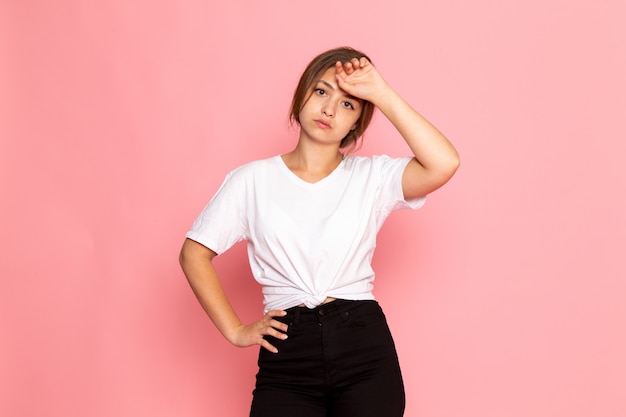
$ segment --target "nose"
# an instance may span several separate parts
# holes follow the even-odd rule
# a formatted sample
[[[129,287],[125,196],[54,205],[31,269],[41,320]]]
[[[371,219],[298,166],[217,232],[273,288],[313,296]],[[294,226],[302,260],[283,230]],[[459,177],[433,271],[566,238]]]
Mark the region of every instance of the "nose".
[[[323,104],[322,109],[321,109],[323,114],[328,117],[334,117],[335,111],[335,105],[330,99]]]

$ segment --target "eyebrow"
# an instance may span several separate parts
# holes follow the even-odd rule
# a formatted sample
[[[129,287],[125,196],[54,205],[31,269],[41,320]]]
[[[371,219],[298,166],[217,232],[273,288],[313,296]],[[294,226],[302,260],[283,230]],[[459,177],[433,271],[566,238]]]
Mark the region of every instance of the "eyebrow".
[[[324,80],[320,79],[316,81],[318,82],[316,83],[321,83],[328,87],[328,88],[332,90],[336,90],[336,87],[333,85]],[[345,94],[345,97],[349,99],[354,100],[358,102],[361,102],[361,100],[356,97],[353,96],[348,94]]]

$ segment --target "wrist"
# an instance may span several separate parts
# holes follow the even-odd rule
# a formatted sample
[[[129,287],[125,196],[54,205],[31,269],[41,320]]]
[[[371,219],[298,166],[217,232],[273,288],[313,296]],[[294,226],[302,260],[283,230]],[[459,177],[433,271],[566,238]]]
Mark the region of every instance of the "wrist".
[[[370,102],[382,110],[384,108],[394,100],[398,97],[395,91],[389,85],[385,84],[386,85],[378,90],[375,95]]]
[[[222,330],[222,334],[228,342],[229,342],[234,345],[238,345],[240,337],[241,331],[244,326],[242,323],[237,324],[239,325],[230,326],[227,328]]]

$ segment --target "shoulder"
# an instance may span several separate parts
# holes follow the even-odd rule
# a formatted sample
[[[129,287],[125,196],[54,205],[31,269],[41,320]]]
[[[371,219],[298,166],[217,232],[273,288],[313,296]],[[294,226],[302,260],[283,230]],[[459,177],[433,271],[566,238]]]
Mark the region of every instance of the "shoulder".
[[[393,157],[383,154],[382,155],[364,156],[350,156],[346,157],[346,164],[352,169],[358,171],[375,171],[384,172],[396,169],[403,170],[411,159],[411,157]]]
[[[228,177],[233,178],[252,178],[265,172],[275,169],[278,164],[278,160],[279,156],[275,156],[267,158],[253,161],[244,164],[234,169],[229,172]]]

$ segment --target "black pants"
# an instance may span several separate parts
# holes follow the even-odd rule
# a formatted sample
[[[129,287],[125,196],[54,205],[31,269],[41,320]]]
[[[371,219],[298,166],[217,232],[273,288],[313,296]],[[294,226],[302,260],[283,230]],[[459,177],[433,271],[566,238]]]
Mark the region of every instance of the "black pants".
[[[261,348],[258,362],[259,366],[250,417],[402,417],[405,405],[404,387],[395,348],[385,317],[378,303],[374,301],[355,301],[337,300],[312,309],[296,307],[287,310],[288,314],[278,319],[289,325],[288,338],[284,341],[269,337],[270,341],[280,351],[275,354]]]

